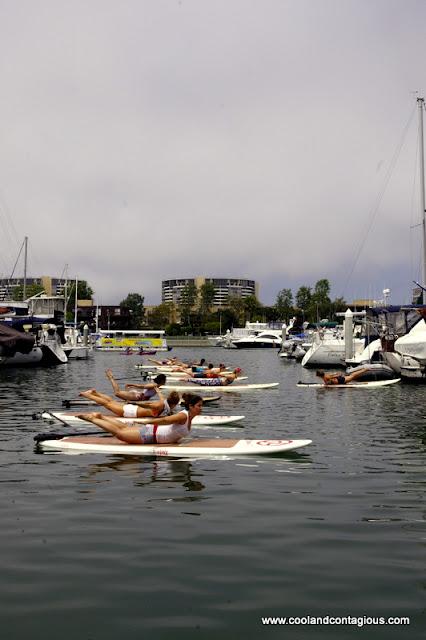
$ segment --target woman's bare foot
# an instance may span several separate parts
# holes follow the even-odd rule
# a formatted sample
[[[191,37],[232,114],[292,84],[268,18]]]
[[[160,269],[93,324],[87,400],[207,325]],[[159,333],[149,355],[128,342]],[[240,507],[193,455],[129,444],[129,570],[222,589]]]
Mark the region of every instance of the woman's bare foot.
[[[78,414],[77,417],[77,418],[88,421],[91,421],[92,419],[101,418],[102,416],[102,414],[98,412],[93,412],[89,413]]]

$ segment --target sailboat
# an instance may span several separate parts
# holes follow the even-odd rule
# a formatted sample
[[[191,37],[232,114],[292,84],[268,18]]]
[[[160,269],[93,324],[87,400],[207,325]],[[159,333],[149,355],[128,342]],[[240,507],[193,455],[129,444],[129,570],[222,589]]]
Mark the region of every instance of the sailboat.
[[[62,347],[60,337],[57,331],[56,320],[63,315],[63,298],[56,296],[49,296],[38,294],[26,299],[27,248],[28,238],[24,237],[25,257],[23,296],[24,302],[7,301],[1,302],[0,313],[0,367],[7,366],[26,366],[53,365],[66,363],[68,359]]]
[[[405,379],[421,381],[426,382],[426,221],[425,188],[424,145],[423,124],[424,98],[417,98],[419,130],[420,188],[421,221],[422,231],[423,265],[422,273],[423,283],[421,287],[423,305],[402,307],[397,312],[404,315],[405,326],[410,319],[410,329],[401,336],[396,332],[392,335],[387,335],[382,341],[383,354],[385,362],[399,375]]]
[[[68,359],[87,359],[93,352],[93,347],[90,343],[89,338],[89,329],[87,325],[83,327],[83,336],[78,328],[77,316],[78,310],[78,278],[76,278],[74,285],[74,323],[65,327],[65,343],[63,347]],[[65,281],[65,290],[64,288],[65,302],[64,317],[66,322],[66,316],[68,300],[68,277]]]

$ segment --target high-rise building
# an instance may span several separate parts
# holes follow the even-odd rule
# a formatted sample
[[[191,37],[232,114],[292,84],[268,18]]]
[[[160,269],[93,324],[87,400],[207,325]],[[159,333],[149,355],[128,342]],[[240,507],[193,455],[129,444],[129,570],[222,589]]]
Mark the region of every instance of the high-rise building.
[[[26,286],[30,287],[35,285],[43,287],[46,294],[51,296],[60,295],[64,295],[65,282],[64,278],[56,278],[48,276],[42,276],[37,278],[29,277],[26,278]],[[13,278],[0,278],[0,301],[13,299],[14,289],[24,285],[24,277],[15,277]]]
[[[209,283],[213,284],[215,292],[213,302],[213,306],[218,307],[223,307],[227,305],[228,297],[233,296],[244,298],[250,296],[254,296],[258,297],[259,288],[257,283],[253,280],[238,278],[215,278],[204,276],[198,276],[191,278],[171,279],[162,281],[162,303],[170,303],[179,304],[182,291],[187,285],[195,285],[199,291],[204,283]]]

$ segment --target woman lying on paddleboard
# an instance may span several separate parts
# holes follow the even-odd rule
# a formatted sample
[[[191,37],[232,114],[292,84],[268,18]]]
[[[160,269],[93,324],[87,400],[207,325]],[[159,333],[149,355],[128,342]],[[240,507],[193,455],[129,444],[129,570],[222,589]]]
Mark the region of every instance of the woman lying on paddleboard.
[[[185,408],[178,413],[170,416],[159,418],[153,424],[135,425],[123,423],[113,417],[109,417],[99,413],[79,414],[77,417],[92,423],[100,427],[128,444],[166,444],[177,443],[183,438],[189,435],[192,421],[194,417],[200,415],[203,405],[201,396],[187,394]]]
[[[177,372],[181,372],[192,378],[216,378],[223,374],[225,375],[226,367],[225,365],[221,364],[217,367],[214,367],[213,364],[209,364],[207,368],[203,368],[194,366],[188,368],[180,367],[172,369]]]
[[[366,367],[360,370],[348,375],[341,373],[326,373],[322,370],[316,371],[316,376],[321,377],[325,385],[344,385],[349,383],[355,380],[365,374],[368,370]]]
[[[227,374],[221,373],[218,377],[214,378],[186,378],[187,381],[202,386],[226,386],[233,383],[241,372],[241,368],[237,368],[231,373]]]
[[[158,389],[166,383],[166,377],[163,373],[155,377],[153,382],[143,384],[129,383],[125,385],[125,390],[120,389],[118,384],[114,377],[111,369],[106,369],[106,376],[110,381],[115,395],[123,400],[130,402],[142,402],[152,400],[154,400],[158,394]]]
[[[118,416],[128,418],[161,417],[171,415],[173,411],[180,401],[180,395],[175,391],[171,391],[166,400],[157,386],[156,391],[159,400],[151,400],[134,403],[130,403],[120,402],[105,394],[99,392],[95,389],[91,389],[80,393],[80,395],[104,407]]]

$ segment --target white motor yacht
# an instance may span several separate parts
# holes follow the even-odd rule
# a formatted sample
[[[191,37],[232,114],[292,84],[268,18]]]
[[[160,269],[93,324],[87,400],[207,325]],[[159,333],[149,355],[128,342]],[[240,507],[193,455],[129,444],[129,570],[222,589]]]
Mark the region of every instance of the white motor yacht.
[[[248,336],[232,340],[232,344],[237,348],[280,348],[282,344],[282,330],[267,329],[258,333],[257,335]]]
[[[406,334],[394,341],[393,350],[384,351],[384,357],[386,362],[393,370],[404,378],[415,380],[422,380],[426,382],[426,323],[423,318]]]

